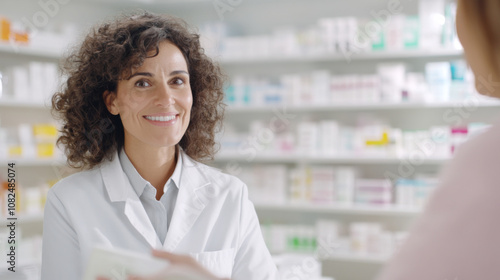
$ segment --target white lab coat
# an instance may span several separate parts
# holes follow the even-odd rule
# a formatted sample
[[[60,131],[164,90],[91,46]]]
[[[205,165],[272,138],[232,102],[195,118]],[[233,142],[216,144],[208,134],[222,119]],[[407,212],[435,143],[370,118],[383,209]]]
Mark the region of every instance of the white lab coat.
[[[221,277],[230,277],[235,280],[243,280],[276,279],[277,269],[264,242],[253,204],[248,200],[247,186],[234,176],[228,175],[191,159],[180,149],[183,162],[179,191],[176,204],[165,242],[162,245],[140,201],[122,168],[116,152],[111,161],[105,160],[99,167],[71,175],[55,184],[48,193],[44,216],[43,235],[42,280],[76,280],[82,278],[91,251],[94,245],[109,246],[150,254],[152,247],[180,254],[189,254],[213,273]]]

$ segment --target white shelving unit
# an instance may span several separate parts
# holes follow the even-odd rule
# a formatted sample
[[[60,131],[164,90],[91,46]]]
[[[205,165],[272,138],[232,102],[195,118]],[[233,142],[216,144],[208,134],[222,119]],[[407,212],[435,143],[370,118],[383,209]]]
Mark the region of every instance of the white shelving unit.
[[[24,256],[18,255],[16,266],[17,274],[22,275],[20,279],[39,279],[41,263],[41,259],[37,257],[32,259],[27,257],[27,253],[35,252],[39,255],[41,248],[41,244],[32,242],[33,238],[38,241],[42,235],[43,211],[28,214],[16,211],[16,241],[18,245],[17,250],[23,252]],[[58,169],[65,164],[63,159],[55,158],[0,158],[0,175],[2,179],[6,179],[7,163],[15,163],[17,188],[25,190],[27,188],[36,187],[40,184],[58,178]],[[50,100],[35,101],[28,98],[24,99],[13,99],[4,89],[0,102],[0,123],[2,127],[14,128],[20,124],[53,123],[53,119],[50,113]],[[48,62],[57,63],[62,55],[61,51],[56,48],[44,48],[28,45],[18,45],[1,43],[0,48],[0,71],[8,67],[26,65],[31,61]],[[10,274],[4,275],[7,270],[3,263],[0,278],[4,277],[10,278]],[[16,196],[18,205],[24,203],[23,199]],[[6,217],[0,217],[3,222],[8,221]]]
[[[351,253],[339,253],[337,254],[332,254],[326,258],[323,259],[323,261],[347,262],[357,263],[362,264],[370,264],[383,265],[389,260],[390,256],[384,255],[357,254]]]
[[[35,213],[33,214],[21,214],[17,216],[17,220],[15,220],[17,224],[39,223],[41,223],[43,220],[43,213]],[[7,217],[3,216],[0,218],[4,221],[8,220],[7,219]]]
[[[24,275],[28,274],[31,275],[35,274],[36,276],[40,270],[41,263],[40,260],[36,259],[24,259],[23,261],[16,265],[16,272],[14,273],[23,273]],[[12,276],[7,273],[13,274],[11,272],[6,269],[8,268],[7,264],[2,263],[0,266],[0,276],[3,277],[7,277]],[[4,279],[10,279],[8,278],[1,278]],[[29,272],[24,272],[27,271]]]
[[[420,214],[422,210],[417,208],[392,206],[379,206],[381,207],[351,204],[328,205],[300,204],[296,203],[278,204],[260,204],[258,203],[254,206],[260,210],[277,211],[288,212],[295,213],[293,212],[314,213],[339,214],[352,215],[362,215],[385,216],[414,216]]]
[[[221,64],[225,65],[236,64],[279,63],[322,62],[343,62],[347,60],[376,60],[387,59],[392,60],[397,59],[420,58],[436,58],[455,57],[463,55],[463,50],[447,49],[442,49],[440,50],[432,50],[428,51],[424,50],[417,50],[391,51],[377,51],[361,53],[358,53],[348,56],[341,54],[319,54],[311,55],[309,54],[297,56],[277,56],[233,57],[221,56],[219,60]]]
[[[21,100],[9,98],[1,98],[0,101],[0,108],[4,107],[7,108],[15,108],[24,109],[22,108],[31,109],[50,109],[50,106],[47,104],[42,103],[44,102],[37,101]]]
[[[62,51],[56,48],[46,48],[34,47],[30,45],[26,45],[11,43],[13,44],[0,43],[0,53],[14,55],[21,55],[35,57],[39,57],[53,59],[58,59],[62,56]]]
[[[48,158],[44,159],[32,158],[11,158],[11,159],[4,160],[6,159],[0,160],[0,164],[5,165],[8,163],[14,163],[18,166],[25,167],[40,167],[49,166],[47,167],[54,166],[61,166],[66,165],[65,159],[63,158]]]
[[[244,1],[220,19],[213,7],[213,0],[176,1],[141,1],[141,8],[159,13],[163,12],[176,15],[195,25],[208,21],[221,20],[234,28],[234,33],[268,34],[272,27],[285,26],[305,26],[322,17],[353,16],[370,17],[369,12],[380,10],[387,5],[387,0],[364,0],[342,1],[319,0],[311,1],[300,0]],[[351,56],[350,63],[343,54],[324,54],[295,56],[249,57],[240,58],[228,57],[216,57],[228,75],[275,75],[320,69],[326,69],[340,74],[372,71],[377,63],[384,61],[406,61],[418,68],[425,61],[445,61],[462,58],[462,50],[443,49],[430,51],[425,50],[357,53]],[[316,218],[338,219],[347,223],[354,221],[379,221],[396,230],[407,230],[416,217],[421,213],[420,209],[392,207],[372,207],[353,205],[255,204],[261,222],[271,221],[291,223],[313,223]],[[347,103],[330,105],[286,106],[287,112],[307,115],[349,118],[353,115],[369,112],[374,115],[382,115],[390,120],[397,120],[401,123],[409,122],[410,128],[437,120],[442,123],[442,111],[461,107],[460,101],[440,103]],[[291,166],[300,163],[359,166],[365,169],[373,169],[374,175],[381,170],[394,170],[402,159],[396,157],[378,156],[279,154],[259,152],[250,163],[255,164],[282,163]],[[387,260],[389,256],[379,256],[338,253],[323,259],[324,276],[337,276],[336,280],[371,280],[374,275]],[[74,20],[86,28],[89,21],[99,20],[122,11],[136,8],[138,1],[108,1],[75,1],[61,7],[62,13],[52,20]],[[18,116],[28,114],[30,119],[45,114],[50,107],[47,103],[0,99],[0,119],[14,122]],[[60,58],[61,52],[55,49],[0,44],[0,58],[41,59],[52,62]],[[15,159],[16,164],[21,168],[26,168],[24,177],[54,176],[52,168],[64,165],[64,159]],[[274,107],[227,107],[227,122],[248,123],[253,117],[272,114]],[[470,121],[492,121],[500,102],[480,102]],[[19,216],[18,221],[35,233],[41,233],[42,213],[38,215]],[[222,153],[216,156],[215,164],[222,165],[231,161],[247,164],[247,159],[236,153]],[[435,171],[450,158],[427,158],[418,168],[428,171]],[[29,10],[13,11],[21,17],[41,10],[34,1]],[[405,13],[415,13],[416,1],[405,3]],[[8,161],[0,160],[0,165],[5,165]],[[94,9],[98,2],[100,9]]]
[[[226,108],[228,113],[267,113],[285,108],[287,112],[326,112],[349,111],[375,111],[390,110],[392,111],[414,109],[451,109],[456,108],[461,105],[461,102],[458,101],[454,102],[438,102],[434,103],[426,102],[405,102],[383,103],[343,103],[328,105],[317,105],[299,106],[289,105],[263,106],[259,107],[255,106],[231,106]],[[480,108],[500,107],[500,102],[497,100],[493,100],[489,101],[479,101],[474,105]]]
[[[397,164],[406,159],[402,157],[400,158],[393,156],[387,156],[351,155],[337,155],[317,154],[283,153],[263,152],[254,157],[249,160],[253,163],[305,163],[303,162],[314,164]],[[245,162],[245,157],[235,152],[221,152],[214,157],[217,162],[238,161]],[[442,164],[450,160],[450,158],[431,157],[431,158],[424,158],[421,164],[431,165]]]
[[[5,88],[0,100],[0,118],[2,127],[14,128],[20,124],[52,123],[53,119],[50,113],[50,102],[47,100],[43,101],[39,101],[27,99],[15,99],[9,96],[9,92],[5,92]],[[0,176],[5,180],[6,168],[8,163],[15,163],[17,188],[27,188],[41,184],[51,180],[57,179],[57,174],[54,169],[64,165],[64,160],[59,158],[0,158],[0,169],[2,173]],[[28,45],[17,45],[0,43],[0,69],[21,65],[25,65],[31,61],[37,61],[57,63],[62,53],[54,48],[41,48]],[[26,215],[22,213],[16,213],[17,223],[22,231],[23,238],[42,234],[42,230],[41,223],[43,220],[42,212],[38,213]],[[7,219],[3,216],[1,220],[5,221]],[[18,200],[17,203],[23,203]]]

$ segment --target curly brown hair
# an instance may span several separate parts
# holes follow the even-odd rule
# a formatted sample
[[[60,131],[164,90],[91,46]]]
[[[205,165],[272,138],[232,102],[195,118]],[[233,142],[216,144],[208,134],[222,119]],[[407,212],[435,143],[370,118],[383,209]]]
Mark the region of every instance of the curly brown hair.
[[[168,40],[180,49],[187,62],[193,99],[189,126],[178,145],[192,158],[199,161],[212,159],[216,151],[215,134],[221,128],[224,113],[223,88],[226,77],[222,72],[219,65],[210,59],[205,53],[199,42],[199,35],[190,31],[186,22],[176,17],[142,12],[129,15],[123,15],[110,22],[94,28],[86,37],[79,48],[66,58],[64,69],[68,77],[63,89],[52,96],[52,113],[57,118],[62,119],[63,125],[57,145],[64,144],[68,165],[77,168],[90,169],[102,162],[104,157],[110,159],[115,150],[121,148],[124,143],[124,129],[119,115],[112,115],[107,109],[103,96],[104,91],[116,91],[118,80],[124,75],[131,73],[132,69],[141,66],[148,54],[153,51],[159,52],[159,43]]]

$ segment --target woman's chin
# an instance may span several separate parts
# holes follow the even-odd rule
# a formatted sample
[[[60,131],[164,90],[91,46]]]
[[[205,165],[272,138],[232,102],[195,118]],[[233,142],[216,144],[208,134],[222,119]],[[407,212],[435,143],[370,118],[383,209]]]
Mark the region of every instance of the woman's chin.
[[[492,85],[491,87],[489,86],[485,86],[483,82],[479,81],[476,80],[475,85],[476,91],[480,94],[487,97],[496,98],[500,98],[500,88],[497,86]]]

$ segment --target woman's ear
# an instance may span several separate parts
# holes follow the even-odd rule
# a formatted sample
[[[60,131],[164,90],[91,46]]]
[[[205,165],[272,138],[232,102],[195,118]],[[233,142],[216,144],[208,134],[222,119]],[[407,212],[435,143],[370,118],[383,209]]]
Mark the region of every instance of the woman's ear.
[[[116,104],[116,93],[111,91],[106,90],[106,91],[103,92],[103,99],[106,106],[109,112],[114,115],[118,115],[119,114],[119,110],[117,105]]]

